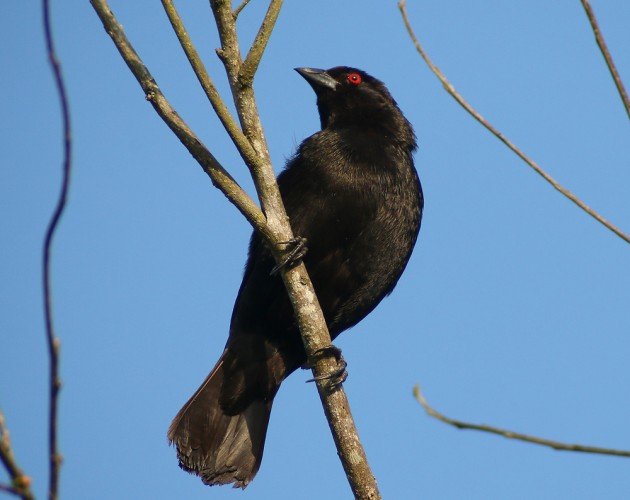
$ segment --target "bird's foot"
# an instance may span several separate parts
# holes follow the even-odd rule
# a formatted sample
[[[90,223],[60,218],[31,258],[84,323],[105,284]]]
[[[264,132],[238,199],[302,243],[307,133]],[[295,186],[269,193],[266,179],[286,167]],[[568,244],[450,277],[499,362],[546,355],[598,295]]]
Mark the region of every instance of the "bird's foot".
[[[298,236],[291,239],[291,240],[279,242],[280,245],[285,245],[286,247],[285,251],[286,253],[283,257],[281,262],[279,263],[271,270],[270,275],[274,275],[283,268],[290,268],[297,264],[306,254],[308,250],[307,245],[307,239]]]
[[[318,376],[306,381],[308,382],[313,382],[321,380],[327,380],[327,385],[329,390],[333,390],[339,387],[348,378],[347,363],[343,357],[340,349],[331,344],[330,346],[319,349],[314,352],[312,357],[318,357],[331,355],[335,357],[337,364],[336,368],[329,374]]]

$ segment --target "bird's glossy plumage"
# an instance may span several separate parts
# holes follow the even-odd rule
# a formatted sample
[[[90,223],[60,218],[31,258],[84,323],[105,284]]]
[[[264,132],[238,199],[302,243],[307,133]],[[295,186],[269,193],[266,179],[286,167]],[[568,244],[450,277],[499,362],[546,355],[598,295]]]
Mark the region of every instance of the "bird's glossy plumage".
[[[297,69],[315,89],[322,130],[304,140],[277,180],[294,234],[308,239],[308,251],[303,260],[311,278],[330,331],[333,338],[365,317],[394,288],[409,259],[419,231],[423,206],[422,192],[412,157],[416,144],[413,130],[382,82],[355,68],[337,67],[326,71],[303,68]],[[269,274],[275,262],[259,236],[254,232],[242,284],[233,311],[229,336],[224,352],[209,376],[175,418],[169,430],[169,440],[176,446],[181,467],[199,475],[206,484],[234,483],[234,487],[246,487],[259,469],[273,399],[283,379],[307,361],[291,307],[281,277]]]

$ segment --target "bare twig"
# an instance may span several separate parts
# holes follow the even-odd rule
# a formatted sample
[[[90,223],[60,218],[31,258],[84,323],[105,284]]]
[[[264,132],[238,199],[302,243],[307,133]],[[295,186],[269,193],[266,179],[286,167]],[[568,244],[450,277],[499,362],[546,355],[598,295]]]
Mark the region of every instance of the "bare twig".
[[[26,475],[16,462],[11,444],[8,430],[6,426],[3,413],[0,410],[0,460],[7,471],[11,480],[11,485],[1,485],[0,490],[20,497],[25,500],[32,500],[34,497],[30,488],[31,482],[30,477]]]
[[[588,0],[580,0],[591,25],[594,36],[617,88],[619,94],[628,115],[630,118],[630,101],[629,97],[606,44],[598,24],[593,10]]]
[[[545,171],[535,162],[509,140],[506,136],[493,126],[474,109],[455,89],[442,72],[432,61],[419,42],[414,32],[409,20],[406,8],[406,0],[399,0],[398,5],[405,25],[409,35],[416,49],[430,69],[442,83],[446,91],[472,116],[502,142],[554,188],[570,200],[588,214],[625,241],[630,243],[630,235],[625,233],[583,202],[567,189],[562,186]]]
[[[211,4],[221,39],[221,48],[217,51],[225,66],[243,132],[259,158],[249,166],[261,201],[265,216],[229,175],[175,112],[166,100],[148,71],[128,41],[105,0],[91,0],[91,3],[126,63],[138,81],[157,112],[211,177],[214,183],[243,214],[268,243],[277,261],[281,259],[283,247],[277,242],[291,240],[292,233],[275,178],[257,109],[251,80],[241,81],[238,76],[242,63],[231,5],[228,0],[212,0]],[[344,391],[340,388],[329,392],[321,378],[317,385],[343,465],[356,498],[377,499],[380,495],[358,436]],[[334,372],[336,367],[335,356],[319,356],[313,355],[330,345],[330,338],[322,312],[305,268],[302,264],[290,269],[282,269],[282,276],[296,316],[314,374],[317,378]],[[257,37],[259,45],[264,47],[274,25],[267,16]],[[279,10],[280,2],[273,2]]]
[[[180,43],[202,87],[214,110],[242,156],[247,165],[254,165],[260,161],[258,156],[236,122],[230,113],[209,75],[186,30],[182,20],[174,5],[172,0],[162,0],[162,3]]]
[[[50,500],[58,499],[59,480],[62,457],[58,450],[57,428],[58,402],[58,397],[61,386],[61,380],[59,374],[59,362],[60,340],[55,334],[52,315],[52,295],[50,275],[52,244],[55,233],[66,205],[70,183],[72,142],[69,105],[61,68],[55,49],[50,18],[50,6],[48,0],[43,0],[42,4],[44,29],[48,59],[53,73],[61,107],[63,126],[63,143],[64,149],[62,186],[56,206],[46,231],[43,250],[43,282],[46,334],[48,346],[50,367],[49,380],[49,480],[48,496]]]
[[[91,4],[99,16],[107,32],[114,42],[122,57],[144,91],[146,97],[151,103],[158,114],[180,140],[202,167],[211,179],[213,183],[237,208],[256,229],[268,239],[270,236],[265,217],[256,204],[221,165],[180,117],[163,95],[154,79],[137,54],[126,37],[122,28],[109,8],[106,0],[91,0]]]
[[[8,494],[12,494],[16,496],[20,496],[18,491],[14,488],[8,485],[6,485],[2,483],[0,483],[0,491]]]
[[[247,85],[251,85],[263,54],[265,50],[282,6],[283,0],[272,0],[267,11],[264,19],[241,68],[238,76],[241,84]]]
[[[421,392],[419,385],[413,387],[413,395],[429,416],[455,427],[459,429],[470,430],[475,430],[499,435],[506,438],[518,440],[552,448],[561,451],[568,451],[618,456],[625,457],[630,457],[630,451],[613,449],[575,444],[569,444],[550,440],[534,436],[519,433],[504,429],[482,424],[474,424],[450,418],[444,415],[431,407]]]
[[[247,5],[250,1],[251,0],[243,0],[241,3],[233,12],[234,19],[236,20],[241,12]]]

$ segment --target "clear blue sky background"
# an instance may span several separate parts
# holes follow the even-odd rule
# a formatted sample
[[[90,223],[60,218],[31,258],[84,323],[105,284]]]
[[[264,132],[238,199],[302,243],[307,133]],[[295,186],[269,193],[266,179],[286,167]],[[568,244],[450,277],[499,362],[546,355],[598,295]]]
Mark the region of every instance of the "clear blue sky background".
[[[570,442],[630,449],[630,247],[550,188],[457,106],[419,59],[406,35],[395,2],[323,1],[286,3],[255,83],[260,108],[276,170],[319,125],[312,90],[291,68],[355,65],[384,80],[417,131],[420,147],[415,160],[426,193],[426,210],[417,248],[395,292],[366,320],[338,340],[349,363],[348,396],[370,460],[385,498],[478,499],[629,498],[629,459],[559,452],[477,433],[458,431],[426,416],[411,395],[412,385],[419,381],[432,405],[449,415]],[[74,173],[70,203],[54,245],[55,318],[63,346],[60,445],[65,457],[61,493],[69,499],[153,498],[347,498],[351,497],[313,385],[304,384],[309,374],[300,370],[284,384],[275,402],[261,471],[245,492],[203,486],[199,480],[180,471],[165,436],[170,420],[215,363],[226,339],[231,309],[240,281],[250,229],[151,109],[86,0],[54,2],[54,29],[70,93],[74,133]],[[429,53],[457,87],[480,111],[569,188],[624,229],[630,231],[630,142],[627,118],[578,0],[514,2],[410,1],[410,16]],[[39,1],[0,3],[1,50],[0,179],[0,404],[9,424],[17,457],[43,498],[46,481],[46,360],[40,286],[40,246],[60,184],[61,142],[58,104],[44,54]],[[200,91],[158,2],[111,1],[111,5],[167,97],[233,175],[251,192],[247,172]],[[630,85],[630,1],[592,1],[620,71]],[[228,90],[214,50],[219,43],[206,0],[178,2],[190,32],[221,90]],[[243,42],[251,40],[265,7],[259,0],[250,4],[239,23]]]

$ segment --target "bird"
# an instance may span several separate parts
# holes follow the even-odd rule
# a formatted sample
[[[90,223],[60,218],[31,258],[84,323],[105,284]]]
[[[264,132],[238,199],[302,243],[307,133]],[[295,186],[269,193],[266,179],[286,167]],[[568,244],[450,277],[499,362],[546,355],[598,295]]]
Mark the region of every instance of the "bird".
[[[180,468],[199,476],[206,485],[232,484],[236,488],[246,488],[260,468],[273,400],[283,380],[308,362],[290,302],[278,271],[280,267],[304,263],[311,279],[332,338],[361,321],[393,290],[407,265],[419,233],[425,198],[412,157],[417,145],[413,128],[384,84],[364,71],[349,66],[338,66],[327,70],[303,67],[294,69],[310,84],[315,93],[321,129],[303,141],[276,180],[296,239],[286,243],[288,257],[277,266],[271,252],[259,234],[254,231],[250,241],[248,258],[232,315],[227,343],[217,363],[202,384],[174,418],[168,432],[168,440],[176,449]]]

